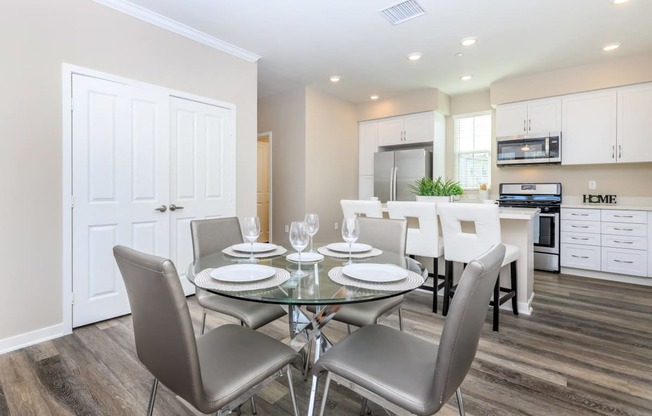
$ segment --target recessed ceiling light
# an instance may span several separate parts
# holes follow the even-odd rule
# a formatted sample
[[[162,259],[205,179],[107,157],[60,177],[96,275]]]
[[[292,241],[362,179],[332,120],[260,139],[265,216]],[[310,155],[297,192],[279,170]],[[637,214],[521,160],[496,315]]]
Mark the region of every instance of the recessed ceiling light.
[[[625,3],[629,1],[630,0],[610,0],[610,4],[611,3],[615,5],[617,5]]]
[[[335,83],[339,82],[341,78],[339,77],[341,76],[334,75],[332,76],[330,76],[330,81],[334,83]]]
[[[454,55],[456,57],[462,57],[463,55],[463,53],[459,52]]]
[[[419,60],[422,56],[422,53],[412,53],[408,55],[408,59],[411,61],[415,61]]]
[[[473,37],[465,37],[467,38],[463,38],[460,42],[462,46],[470,46],[474,45],[477,41],[477,38]]]
[[[465,75],[460,77],[460,80],[464,81],[468,81],[468,80],[472,79],[472,75]]]
[[[605,45],[602,49],[604,51],[611,51],[616,49],[620,47],[620,43],[616,43],[613,43]]]
[[[370,98],[372,100],[378,100],[379,98],[379,96],[377,95],[371,95]]]

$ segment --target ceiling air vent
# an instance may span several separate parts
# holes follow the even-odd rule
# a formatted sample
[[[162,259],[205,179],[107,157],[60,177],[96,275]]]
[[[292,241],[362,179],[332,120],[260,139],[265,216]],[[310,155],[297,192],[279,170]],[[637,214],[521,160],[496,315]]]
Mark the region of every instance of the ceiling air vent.
[[[378,11],[388,20],[388,21],[394,25],[401,23],[422,15],[426,13],[420,5],[415,0],[408,0]]]

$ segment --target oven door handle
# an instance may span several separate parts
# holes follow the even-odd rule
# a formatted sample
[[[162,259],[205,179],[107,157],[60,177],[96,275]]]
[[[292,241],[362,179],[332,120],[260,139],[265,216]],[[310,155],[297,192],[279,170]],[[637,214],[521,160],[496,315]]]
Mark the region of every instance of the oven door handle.
[[[547,217],[551,218],[556,216],[556,214],[552,213],[540,213],[539,216],[542,217]]]

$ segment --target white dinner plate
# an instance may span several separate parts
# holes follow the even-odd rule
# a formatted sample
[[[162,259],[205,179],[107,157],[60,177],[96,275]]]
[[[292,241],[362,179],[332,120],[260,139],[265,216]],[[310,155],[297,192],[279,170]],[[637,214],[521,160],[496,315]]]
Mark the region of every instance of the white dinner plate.
[[[253,243],[253,253],[262,253],[271,251],[275,250],[278,246],[274,244],[268,243]],[[236,244],[231,247],[234,251],[242,252],[247,253],[251,253],[251,243],[239,243],[241,244]]]
[[[341,272],[349,277],[359,280],[380,283],[393,282],[401,280],[407,277],[407,270],[395,265],[389,264],[363,263],[358,263],[344,266]]]
[[[333,251],[340,252],[349,253],[349,244],[345,242],[339,243],[332,243],[327,246],[327,248]],[[369,251],[373,248],[370,245],[361,243],[353,243],[351,247],[351,253],[360,253]]]
[[[210,276],[215,279],[226,282],[237,282],[244,283],[257,281],[266,279],[275,275],[276,269],[268,266],[251,264],[236,264],[217,268],[211,271]]]
[[[324,259],[324,256],[318,253],[305,252],[307,253],[301,253],[301,262],[304,263],[318,262]],[[299,262],[299,257],[298,253],[292,253],[285,257],[288,261],[295,262]]]

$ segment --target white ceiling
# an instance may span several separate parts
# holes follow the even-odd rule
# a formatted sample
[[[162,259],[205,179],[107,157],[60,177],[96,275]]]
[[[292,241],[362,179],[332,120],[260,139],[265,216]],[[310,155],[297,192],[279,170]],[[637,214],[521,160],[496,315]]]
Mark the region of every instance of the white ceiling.
[[[396,4],[397,0],[131,0],[131,2],[261,56],[259,63],[259,96],[267,96],[304,83],[354,103],[367,102],[372,93],[385,98],[425,88],[438,88],[450,96],[487,88],[493,82],[500,79],[652,52],[652,0],[633,0],[621,5],[612,5],[609,0],[419,0],[427,14],[395,26],[386,21],[377,10]],[[463,48],[458,41],[468,36],[478,37],[477,45]],[[602,45],[619,41],[622,47],[610,53],[602,52]],[[411,62],[405,57],[412,52],[424,53],[421,61]],[[328,77],[334,74],[342,76],[339,84],[332,84]],[[473,74],[471,81],[460,81],[460,75]],[[463,52],[462,58],[454,55]]]

